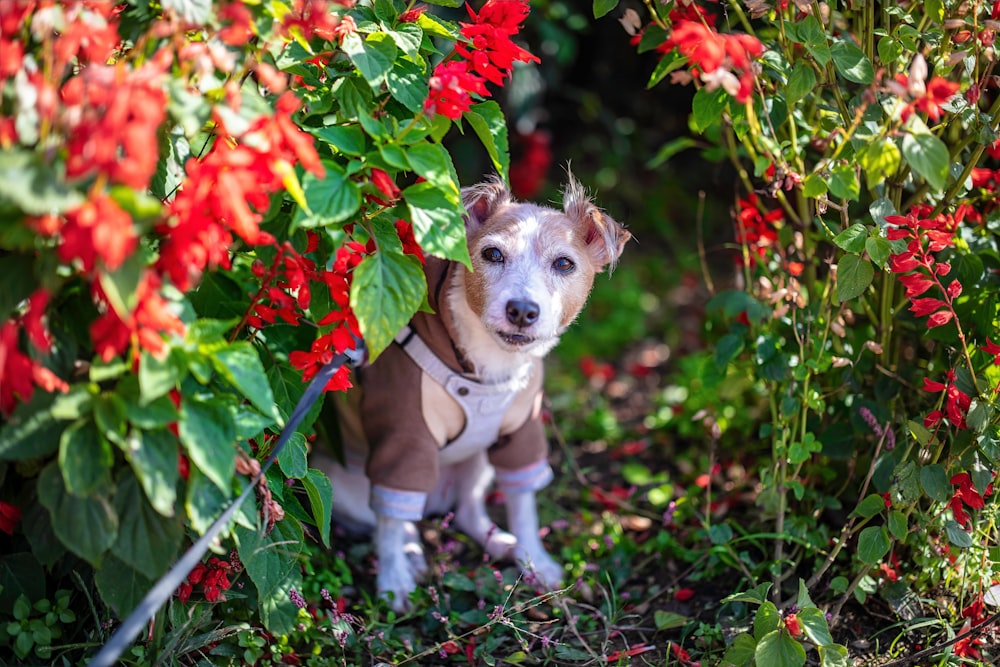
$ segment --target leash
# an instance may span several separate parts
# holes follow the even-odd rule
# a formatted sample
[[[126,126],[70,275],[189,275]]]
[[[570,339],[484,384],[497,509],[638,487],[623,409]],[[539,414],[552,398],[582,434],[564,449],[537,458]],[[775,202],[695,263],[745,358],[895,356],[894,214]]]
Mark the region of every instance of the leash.
[[[217,518],[209,528],[153,587],[92,660],[88,663],[88,667],[111,667],[120,656],[132,643],[144,627],[184,581],[190,572],[200,561],[217,535],[230,520],[243,502],[256,488],[259,482],[273,463],[298,425],[335,373],[346,363],[359,366],[365,357],[364,342],[356,339],[356,348],[334,356],[316,375],[306,389],[281,432],[273,449],[257,475],[234,502]]]

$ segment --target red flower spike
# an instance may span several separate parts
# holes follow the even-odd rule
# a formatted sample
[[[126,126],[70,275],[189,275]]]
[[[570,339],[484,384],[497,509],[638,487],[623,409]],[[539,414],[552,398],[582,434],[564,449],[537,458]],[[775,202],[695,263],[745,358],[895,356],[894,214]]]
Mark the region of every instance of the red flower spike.
[[[9,535],[13,535],[14,529],[18,521],[20,521],[22,513],[20,508],[12,504],[0,500],[0,531],[7,533]]]

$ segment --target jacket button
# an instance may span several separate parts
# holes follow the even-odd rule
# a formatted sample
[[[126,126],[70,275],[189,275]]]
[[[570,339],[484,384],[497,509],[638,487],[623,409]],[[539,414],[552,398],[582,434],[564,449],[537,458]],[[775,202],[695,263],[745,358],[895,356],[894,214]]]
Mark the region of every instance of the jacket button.
[[[463,386],[457,389],[457,393],[461,396],[465,396],[469,394],[469,390],[467,387]]]

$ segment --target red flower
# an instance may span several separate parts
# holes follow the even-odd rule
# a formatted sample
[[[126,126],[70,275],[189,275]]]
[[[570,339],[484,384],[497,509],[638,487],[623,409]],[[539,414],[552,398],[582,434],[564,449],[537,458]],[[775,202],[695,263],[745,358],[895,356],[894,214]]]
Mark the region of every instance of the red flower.
[[[756,194],[752,193],[745,199],[740,199],[738,203],[739,209],[736,215],[736,240],[748,248],[750,265],[755,266],[758,259],[765,257],[769,248],[775,245],[778,239],[776,224],[784,220],[784,214],[779,208],[762,214],[758,206],[758,199]],[[737,264],[742,265],[743,258],[741,254],[737,258]]]
[[[951,424],[961,430],[967,430],[965,416],[971,406],[971,397],[959,389],[955,384],[956,374],[952,369],[946,373],[947,383],[935,382],[924,377],[924,391],[935,393],[945,391],[946,395],[945,414],[936,411],[925,418],[925,425],[931,422],[929,428],[937,425],[942,417],[946,416]]]
[[[9,320],[0,325],[0,412],[8,414],[14,409],[19,401],[30,401],[36,385],[49,393],[58,390],[66,393],[69,389],[68,385],[50,370],[21,351],[18,345],[18,323],[14,320]]]
[[[474,23],[462,23],[461,33],[470,43],[457,42],[454,51],[470,62],[472,70],[494,84],[502,85],[505,78],[511,74],[514,62],[541,62],[537,57],[515,44],[510,38],[520,30],[521,24],[530,12],[530,8],[527,2],[519,0],[488,0],[477,15],[467,3],[466,7]]]
[[[17,523],[21,518],[22,513],[20,508],[12,504],[0,500],[0,531],[7,533],[8,535],[12,535],[15,527]]]
[[[674,597],[676,601],[683,602],[689,600],[695,595],[695,591],[690,588],[680,588],[674,593]]]
[[[395,223],[395,228],[402,243],[404,253],[414,255],[423,264],[427,261],[423,251],[415,237],[412,225],[405,220],[399,219]]]
[[[796,614],[790,613],[784,617],[784,624],[786,629],[792,637],[800,637],[802,634],[802,629],[801,624],[798,620]]]
[[[468,111],[472,103],[471,94],[489,96],[483,78],[469,71],[469,64],[463,61],[446,61],[438,65],[429,81],[429,94],[424,106],[425,112],[432,116],[439,114],[456,121],[464,112]]]
[[[131,217],[105,194],[97,194],[66,214],[66,220],[59,231],[62,240],[57,251],[61,260],[67,263],[79,261],[83,270],[88,272],[95,268],[97,259],[101,260],[104,269],[111,271],[117,269],[134,250],[138,242]]]
[[[371,168],[371,182],[376,188],[385,198],[388,202],[380,202],[384,205],[388,206],[400,197],[401,191],[392,178],[384,170],[376,168]]]
[[[948,81],[940,77],[934,77],[931,81],[926,84],[926,94],[916,100],[913,104],[916,109],[925,112],[932,121],[938,121],[943,111],[941,105],[947,102],[958,90],[959,84]]]
[[[168,303],[159,293],[161,282],[159,276],[147,270],[140,280],[135,295],[136,305],[132,313],[120,314],[109,304],[98,282],[94,285],[98,302],[105,304],[105,312],[91,325],[90,330],[96,353],[106,362],[131,348],[133,355],[137,357],[140,350],[145,350],[157,357],[162,357],[166,350],[163,334],[183,334],[185,327],[179,318],[171,311]]]
[[[763,54],[763,45],[757,38],[746,34],[722,34],[699,20],[680,20],[674,23],[672,35],[658,50],[665,53],[675,50],[688,59],[692,74],[698,75],[710,90],[721,86],[739,102],[744,103],[748,101],[753,91],[754,71],[754,61]]]
[[[247,43],[254,34],[253,16],[249,9],[241,2],[230,2],[218,10],[217,15],[219,20],[227,23],[218,33],[219,39],[226,44],[232,46],[241,46]]]
[[[534,199],[540,191],[552,162],[549,133],[534,129],[531,133],[519,133],[515,135],[514,140],[516,146],[520,146],[520,154],[513,163],[509,172],[512,191],[516,198],[527,199]]]
[[[403,12],[399,17],[399,23],[410,23],[418,21],[420,17],[427,11],[428,7],[425,5],[417,5]]]
[[[985,645],[985,637],[980,635],[966,637],[958,641],[954,646],[954,655],[958,657],[972,658],[978,661],[982,661],[982,656],[977,646]],[[969,632],[972,628],[971,620],[966,620],[958,634],[963,634]]]
[[[146,188],[155,172],[158,155],[157,130],[166,117],[167,96],[162,84],[163,70],[158,59],[154,58],[140,70],[132,71],[109,65],[91,65],[67,81],[61,90],[67,140],[66,174],[70,178],[84,178],[97,173],[104,173],[113,181],[141,191]]]
[[[231,584],[227,574],[234,568],[231,563],[212,556],[207,563],[198,563],[191,571],[184,582],[178,587],[176,594],[181,602],[187,602],[196,586],[201,586],[204,599],[208,602],[226,601],[224,592],[230,588]]]
[[[963,472],[952,477],[950,481],[954,485],[958,485],[958,489],[949,502],[949,506],[952,510],[956,522],[964,526],[969,526],[969,518],[965,511],[965,507],[972,509],[983,509],[985,505],[984,497],[978,493],[968,472]],[[992,492],[992,483],[985,491],[985,495],[989,496]]]
[[[1000,344],[994,343],[988,336],[986,346],[981,346],[979,349],[994,357],[993,362],[994,365],[1000,365]]]

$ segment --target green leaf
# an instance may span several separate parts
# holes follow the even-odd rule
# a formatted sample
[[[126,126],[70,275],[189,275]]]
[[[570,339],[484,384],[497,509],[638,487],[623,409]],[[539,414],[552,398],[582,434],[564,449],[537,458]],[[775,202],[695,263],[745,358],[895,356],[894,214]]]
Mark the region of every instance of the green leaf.
[[[412,223],[417,241],[426,252],[445,259],[460,261],[471,266],[465,239],[464,210],[459,199],[455,199],[451,193],[444,192],[429,182],[421,182],[406,188],[402,193],[409,209]]]
[[[867,187],[872,188],[881,184],[889,177],[895,174],[901,163],[901,152],[894,141],[885,137],[878,137],[857,153],[857,160],[866,178]]]
[[[258,353],[249,341],[237,341],[225,349],[217,351],[212,358],[213,365],[223,378],[249,400],[251,404],[264,414],[273,416],[276,420],[280,420],[280,415],[275,411],[274,398]]]
[[[619,0],[593,0],[593,10],[594,18],[597,19],[601,18],[606,15],[617,7],[619,3]]]
[[[5,322],[10,315],[22,300],[27,299],[37,286],[34,276],[35,260],[33,256],[17,254],[12,254],[0,257],[0,322]]]
[[[222,490],[196,468],[191,468],[187,482],[187,495],[185,499],[185,509],[192,528],[200,535],[204,533],[225,509],[231,497],[228,491]]]
[[[420,112],[427,97],[429,90],[427,82],[424,76],[424,67],[409,59],[403,58],[396,61],[386,75],[386,83],[391,95],[410,111],[414,113]]]
[[[880,62],[886,65],[893,63],[899,59],[903,53],[903,46],[897,40],[892,37],[887,35],[879,39],[877,46],[878,57]]]
[[[744,667],[750,664],[755,656],[757,644],[753,637],[746,633],[742,633],[735,638],[725,653],[722,660],[722,665],[733,665],[737,667]]]
[[[495,101],[489,100],[472,106],[464,115],[465,120],[470,124],[486,150],[497,173],[504,181],[508,181],[509,164],[510,160],[509,155],[508,131],[505,117],[501,108]]]
[[[82,497],[87,496],[94,492],[110,486],[110,473],[113,462],[113,452],[110,444],[91,419],[83,419],[76,422],[64,431],[60,439],[60,447],[58,460],[67,492],[75,496]]]
[[[95,583],[102,599],[116,614],[119,618],[123,618],[137,607],[144,597],[153,586],[153,582],[110,553],[100,568],[95,574]]]
[[[971,548],[974,544],[972,537],[960,524],[950,519],[945,521],[945,529],[950,543],[959,548]]]
[[[943,0],[926,0],[924,7],[927,17],[934,21],[941,22],[944,18],[944,4]]]
[[[826,178],[822,175],[818,173],[812,173],[807,176],[803,183],[803,194],[808,198],[816,198],[828,193],[828,186]]]
[[[57,464],[52,462],[43,470],[38,479],[38,500],[50,513],[54,533],[66,547],[93,565],[98,565],[103,555],[116,540],[118,528],[118,518],[108,497],[96,494],[85,497],[73,496],[67,492]]]
[[[426,282],[419,260],[409,255],[393,252],[381,252],[367,257],[355,268],[351,288],[351,303],[372,360],[376,358],[392,341],[397,332],[409,321],[423,302],[426,294]]]
[[[45,163],[40,156],[30,152],[18,150],[5,150],[0,153],[0,205],[7,203],[29,215],[42,215],[62,212],[79,205],[85,199],[80,193],[68,187],[62,170],[56,166],[60,162]]]
[[[837,279],[837,285],[838,299],[842,302],[846,302],[863,294],[871,283],[874,276],[874,269],[869,261],[857,255],[850,254],[842,257],[838,264]]]
[[[30,604],[21,612],[19,599],[23,597],[26,601],[46,598],[46,572],[42,565],[32,552],[22,551],[0,555],[0,609],[6,614],[11,613],[18,621],[30,615]],[[26,522],[28,518],[27,511],[22,519]]]
[[[823,27],[813,14],[809,14],[798,24],[798,33],[799,39],[822,68],[828,64],[833,56],[827,41],[827,36]]]
[[[938,502],[947,502],[950,498],[952,494],[952,487],[945,469],[939,464],[931,464],[920,467],[919,477],[921,486],[928,497]]]
[[[307,459],[308,449],[305,435],[295,432],[290,435],[278,457],[277,462],[281,470],[287,478],[298,479],[306,475],[308,468],[308,463]]]
[[[757,604],[762,604],[767,601],[767,594],[772,586],[771,582],[768,582],[760,584],[751,590],[729,595],[721,601],[724,603],[741,601],[744,602],[749,602]]]
[[[858,254],[864,250],[865,245],[865,241],[868,237],[868,228],[864,225],[860,223],[855,223],[849,227],[836,235],[833,240],[835,244],[846,252]]]
[[[166,394],[177,386],[183,375],[178,365],[174,361],[174,354],[169,355],[166,359],[160,360],[145,352],[140,356],[139,371],[140,403],[144,405]]]
[[[309,171],[303,175],[302,185],[309,210],[299,209],[293,217],[292,231],[299,227],[310,228],[333,225],[347,220],[357,212],[361,205],[361,193],[357,184],[349,178],[342,166],[330,161],[323,161],[326,176],[319,178]]]
[[[942,140],[930,133],[922,133],[918,134],[908,133],[902,137],[902,152],[903,156],[916,173],[924,178],[933,189],[940,191],[945,187],[949,171],[950,161],[948,149]]]
[[[817,650],[820,655],[820,667],[848,667],[852,664],[849,658],[847,647],[837,644],[818,645]]]
[[[828,645],[834,643],[825,614],[821,610],[814,606],[801,607],[796,616],[800,623],[804,633],[813,644],[820,645]]]
[[[782,630],[774,630],[759,640],[755,653],[755,658],[758,665],[772,667],[800,667],[806,663],[806,653],[804,647]]]
[[[874,80],[874,68],[871,62],[857,45],[850,41],[843,39],[836,41],[832,48],[832,56],[835,67],[839,74],[851,82],[868,85]]]
[[[675,155],[687,149],[696,147],[698,144],[694,139],[684,136],[673,140],[666,143],[657,151],[656,155],[647,162],[645,166],[649,169],[656,169],[664,164]]]
[[[179,443],[176,436],[165,429],[143,431],[133,430],[125,440],[125,448],[126,456],[152,507],[163,516],[170,517],[175,516],[175,506],[177,499],[176,486],[179,479],[178,462]]]
[[[884,526],[868,526],[861,531],[858,538],[858,555],[862,562],[869,565],[875,564],[887,554],[890,548],[890,541],[888,535]]]
[[[225,403],[217,399],[200,399],[184,395],[181,404],[179,426],[179,436],[192,462],[225,493],[229,493],[235,468],[235,428],[232,414]]]
[[[692,103],[691,128],[697,133],[703,133],[709,128],[720,124],[722,119],[722,113],[728,104],[729,96],[722,87],[710,92],[704,86],[695,93]]]
[[[397,56],[397,49],[390,36],[383,33],[378,32],[370,34],[365,40],[359,33],[351,33],[345,36],[341,44],[341,48],[348,56],[361,73],[371,88],[377,93],[385,79],[385,75],[390,71]]]
[[[367,151],[367,144],[364,133],[358,125],[345,125],[343,126],[330,126],[312,130],[313,135],[329,145],[335,153],[342,153],[354,156],[364,155]]]
[[[882,268],[886,266],[892,249],[891,244],[886,238],[880,236],[878,237],[868,237],[865,241],[865,250],[868,254],[870,259],[875,266]]]
[[[885,500],[880,494],[869,494],[864,500],[859,503],[851,515],[866,519],[880,514],[885,507]]]
[[[387,30],[386,32],[392,39],[398,48],[405,53],[410,59],[419,60],[419,49],[424,37],[424,32],[416,22],[397,24],[394,30]]]
[[[56,395],[43,392],[37,389],[29,402],[19,404],[0,429],[0,460],[15,461],[47,456],[59,449],[60,435],[66,427],[66,423],[57,419],[49,409],[56,400]]]
[[[686,65],[689,61],[688,57],[681,56],[677,51],[671,51],[660,58],[646,85],[647,89],[651,89],[659,83],[670,73]]]
[[[758,643],[765,636],[774,631],[779,627],[780,621],[780,613],[774,603],[768,600],[763,602],[757,612],[754,619],[753,634]]]
[[[730,333],[719,339],[714,354],[714,360],[717,368],[721,370],[738,357],[745,347],[744,336],[738,334]]]
[[[319,470],[310,469],[301,481],[308,495],[315,524],[320,531],[321,540],[325,547],[329,547],[331,524],[333,492],[330,478]]]
[[[301,527],[297,521],[286,519],[276,523],[272,531],[266,535],[261,529],[255,531],[237,527],[236,532],[239,556],[258,591],[257,604],[265,627],[273,634],[289,633],[295,626],[298,610],[292,602],[290,596],[291,588],[302,590],[301,568],[298,561],[304,538]]]
[[[156,579],[169,569],[174,560],[184,534],[183,523],[178,519],[168,518],[159,513],[146,501],[138,481],[134,475],[124,475],[119,478],[114,500],[120,523],[114,553],[133,568],[150,579]]]
[[[128,321],[137,304],[137,289],[147,264],[145,253],[137,252],[131,255],[113,272],[103,271],[99,272],[99,283],[107,298],[108,302],[123,321]]]
[[[657,609],[654,613],[654,622],[657,630],[663,631],[682,627],[687,624],[690,619],[684,615],[673,612],[669,612]]]
[[[406,156],[409,164],[416,173],[442,190],[450,193],[451,196],[460,197],[460,191],[456,182],[455,169],[448,151],[441,145],[425,141],[406,148]]]
[[[125,404],[125,415],[127,420],[136,427],[143,429],[152,429],[163,428],[178,420],[178,411],[168,396],[162,396],[145,405],[140,405],[137,400],[139,396],[127,396]]]
[[[786,103],[790,108],[798,101],[813,93],[816,87],[816,76],[812,68],[805,63],[797,63],[788,79],[786,86]]]
[[[898,510],[894,510],[889,513],[888,528],[893,537],[900,541],[904,541],[908,533],[908,524],[906,515]]]
[[[860,192],[860,186],[856,169],[853,165],[847,164],[835,165],[831,170],[829,182],[828,184],[831,194],[838,198],[852,201],[858,199]]]

